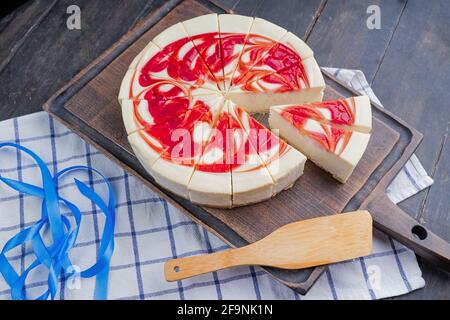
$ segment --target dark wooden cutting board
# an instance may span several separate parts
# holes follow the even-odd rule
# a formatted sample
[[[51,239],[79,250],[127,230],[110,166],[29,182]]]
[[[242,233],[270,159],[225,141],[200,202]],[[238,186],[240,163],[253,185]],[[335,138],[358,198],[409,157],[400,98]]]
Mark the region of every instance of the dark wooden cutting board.
[[[231,209],[213,209],[197,206],[160,188],[142,167],[131,151],[121,117],[121,112],[117,97],[122,79],[131,61],[153,37],[174,23],[214,11],[220,12],[219,8],[211,7],[193,0],[168,1],[158,10],[154,12],[60,90],[45,105],[45,109],[105,153],[109,157],[139,178],[154,191],[174,205],[187,215],[232,246],[242,246],[262,238],[277,228],[290,222],[362,208],[370,209],[376,226],[412,248],[418,253],[448,268],[450,253],[450,246],[417,222],[390,201],[386,194],[386,188],[408,159],[421,141],[422,135],[413,128],[377,105],[373,105],[374,120],[372,137],[364,155],[348,182],[342,185],[311,162],[307,162],[304,174],[293,187],[270,200],[254,205]],[[294,271],[265,268],[274,278],[304,294],[326,267]],[[325,73],[327,85],[325,100],[357,94]],[[258,115],[257,119],[264,123],[268,115]]]

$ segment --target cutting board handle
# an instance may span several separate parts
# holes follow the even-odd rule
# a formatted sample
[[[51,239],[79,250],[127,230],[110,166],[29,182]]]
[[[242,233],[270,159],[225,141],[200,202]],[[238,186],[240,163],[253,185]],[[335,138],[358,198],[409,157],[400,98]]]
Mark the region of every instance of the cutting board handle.
[[[390,200],[386,194],[382,193],[363,204],[363,209],[367,209],[371,212],[375,226],[414,251],[418,255],[423,257],[447,271],[450,271],[450,243],[449,243],[435,234],[426,227],[418,222]]]

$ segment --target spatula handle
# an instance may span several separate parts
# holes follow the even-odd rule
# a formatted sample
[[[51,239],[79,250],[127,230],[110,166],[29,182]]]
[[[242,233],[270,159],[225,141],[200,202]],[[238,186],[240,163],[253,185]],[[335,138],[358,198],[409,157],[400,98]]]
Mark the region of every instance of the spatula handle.
[[[242,253],[245,248],[231,249],[211,254],[175,259],[167,261],[164,266],[165,276],[167,281],[176,281],[203,274],[231,267],[252,264],[250,256]]]
[[[411,249],[417,254],[434,263],[447,271],[450,271],[450,243],[441,238],[419,223],[405,212],[388,198],[386,194],[382,194],[373,199],[368,199],[362,206],[370,211],[374,221],[374,225]]]

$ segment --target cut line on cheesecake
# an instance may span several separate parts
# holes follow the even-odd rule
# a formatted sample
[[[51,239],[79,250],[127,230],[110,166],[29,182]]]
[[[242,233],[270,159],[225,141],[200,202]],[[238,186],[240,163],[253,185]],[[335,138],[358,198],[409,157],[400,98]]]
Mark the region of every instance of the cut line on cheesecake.
[[[222,63],[224,82],[224,93],[226,93],[230,87],[230,83],[238,63],[240,61],[247,38],[255,18],[246,16],[233,14],[220,14],[218,17],[221,48]]]
[[[325,84],[321,71],[314,58],[310,57],[302,62],[304,69],[307,83],[303,83],[298,78],[296,83],[290,82],[288,78],[271,79],[271,82],[265,81],[265,77],[256,80],[238,87],[232,87],[225,96],[246,109],[246,111],[254,113],[263,112],[268,112],[270,107],[274,105],[291,104],[301,104],[311,102],[318,102],[322,101]]]
[[[146,170],[150,172],[157,183],[164,188],[178,195],[189,199],[188,185],[195,168],[196,164],[201,158],[204,147],[208,142],[216,123],[217,119],[213,119],[213,122],[209,128],[205,128],[201,122],[196,122],[189,128],[190,136],[196,144],[198,144],[200,149],[195,149],[193,154],[185,158],[184,149],[176,149],[182,151],[181,157],[174,159],[173,154],[170,152],[170,160],[161,155],[169,153],[169,149],[165,148],[155,157],[156,152],[142,139],[137,140],[129,143],[134,143],[133,150],[138,149],[137,157],[140,161]],[[215,107],[219,114],[223,106],[223,99],[220,99]],[[172,151],[180,145],[178,143]],[[186,147],[191,148],[191,143]],[[147,154],[152,155],[146,158]],[[144,130],[141,131],[145,134]],[[167,133],[169,136],[171,133]]]
[[[181,23],[204,63],[208,67],[209,71],[215,78],[218,86],[221,91],[225,91],[221,49],[218,15],[215,13],[200,16],[181,22]]]
[[[370,138],[370,134],[336,128],[328,124],[322,124],[313,119],[302,118],[290,119],[286,118],[275,108],[270,111],[269,123],[271,128],[279,130],[281,136],[291,145],[306,155],[307,158],[326,171],[330,172],[334,178],[343,183],[346,182],[362,157],[367,147]],[[301,123],[302,127],[298,128],[292,121],[297,121]]]
[[[292,116],[297,115],[304,117],[308,117],[317,121],[323,124],[328,124],[334,127],[365,133],[371,133],[372,129],[372,120],[371,103],[369,97],[365,95],[363,96],[358,96],[341,99],[319,102],[278,105],[271,106],[271,109],[273,109],[280,113],[291,113]]]
[[[286,143],[274,133],[262,125],[236,104],[234,108],[238,119],[242,127],[248,134],[250,143],[257,152],[259,157],[268,171],[274,184],[273,189],[273,196],[284,190],[290,188],[303,173],[306,157],[300,152]]]

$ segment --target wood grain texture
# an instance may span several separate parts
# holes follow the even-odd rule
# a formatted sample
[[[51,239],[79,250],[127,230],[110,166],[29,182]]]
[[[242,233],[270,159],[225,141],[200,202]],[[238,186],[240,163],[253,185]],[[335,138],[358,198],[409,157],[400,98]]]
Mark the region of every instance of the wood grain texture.
[[[212,254],[175,259],[167,261],[164,266],[166,281],[176,281],[206,273],[237,266],[254,265],[267,266],[293,270],[340,262],[365,256],[372,254],[372,219],[368,211],[361,210],[357,211],[300,221],[285,225],[271,233],[266,237],[245,247],[223,251]]]
[[[439,174],[434,176],[434,184],[430,189],[424,205],[420,220],[426,225],[428,225],[439,234],[448,241],[450,241],[450,231],[449,233],[450,217],[449,213],[450,211],[450,141],[449,136],[450,122],[445,134],[442,139],[443,141],[443,145],[436,162],[435,172],[439,172]]]
[[[56,3],[56,0],[49,1],[47,0],[36,0],[27,2],[2,20],[0,27],[0,71],[4,68],[19,50],[33,31],[46,16]]]
[[[450,83],[450,74],[443,71],[442,67],[450,65],[450,35],[448,31],[450,27],[450,13],[448,9],[448,2],[436,0],[430,5],[420,1],[409,1],[405,9],[400,22],[374,82],[373,87],[387,108],[394,112],[424,133],[424,140],[417,152],[419,157],[427,172],[436,176],[441,175],[436,170],[437,163],[448,123],[450,119],[450,93],[446,84]],[[403,202],[400,206],[417,218],[421,217],[429,191],[425,190],[418,195]],[[436,223],[444,223],[438,219],[436,214]],[[433,215],[428,214],[428,219],[433,219]],[[441,194],[445,194],[445,190],[440,190]]]
[[[319,0],[305,0],[301,1],[295,0],[279,0],[275,1],[271,0],[260,0],[256,1],[242,0],[233,5],[233,12],[240,14],[261,17],[277,24],[285,28],[291,32],[304,39],[310,31],[311,26],[315,21],[325,1]],[[222,0],[216,0],[219,2]]]
[[[137,17],[142,15],[142,11],[154,9],[164,2],[163,0],[136,0],[128,1],[110,0],[106,11],[103,1],[75,0],[62,0],[57,2],[42,22],[34,28],[29,37],[29,41],[24,42],[19,50],[4,68],[0,72],[2,83],[0,87],[0,101],[8,106],[0,117],[4,119],[24,114],[41,110],[43,104],[52,93],[68,81],[90,62],[108,48],[122,35],[133,26]],[[67,15],[66,10],[68,6],[75,4],[81,8],[81,30],[68,30],[66,24]],[[2,33],[9,32],[5,29]]]
[[[424,207],[423,213],[420,221],[440,235],[449,242],[450,240],[449,228],[450,224],[450,191],[450,141],[447,127],[447,131],[443,138],[444,143],[435,170],[434,178],[435,182],[429,191]],[[450,273],[437,268],[422,258],[418,257],[419,264],[423,272],[423,276],[426,282],[425,288],[397,299],[435,299],[450,300],[450,291],[449,287],[450,281]]]
[[[358,69],[362,70],[365,74],[369,82],[372,80],[384,55],[385,51],[389,44],[405,5],[406,1],[376,0],[357,0],[335,1],[332,0],[327,2],[316,24],[307,41],[314,51],[316,59],[321,66],[326,66],[343,68]],[[381,12],[381,30],[371,30],[367,28],[366,21],[369,16],[366,11],[370,5],[379,5]]]

